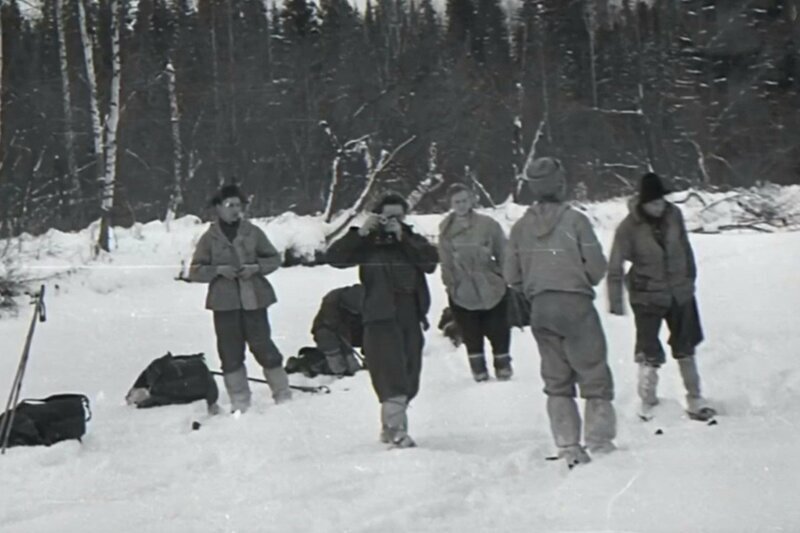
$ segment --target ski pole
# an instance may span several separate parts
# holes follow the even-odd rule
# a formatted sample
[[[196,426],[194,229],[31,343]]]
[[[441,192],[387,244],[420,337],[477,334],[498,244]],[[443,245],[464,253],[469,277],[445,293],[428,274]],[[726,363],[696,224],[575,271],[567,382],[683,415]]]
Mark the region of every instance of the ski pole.
[[[35,295],[34,305],[35,305],[34,313],[30,324],[25,343],[16,374],[11,389],[4,413],[0,430],[0,435],[2,438],[2,447],[0,454],[4,454],[8,444],[15,416],[17,405],[31,346],[37,320],[41,322],[46,322],[45,304],[44,306],[45,285],[42,285],[38,294]]]
[[[328,394],[331,392],[329,387],[324,385],[316,386],[309,386],[289,385],[290,388],[296,390],[304,392],[313,393],[321,393]],[[247,380],[253,382],[265,384],[269,384],[266,380],[252,377],[248,377]],[[218,376],[224,376],[223,372],[210,370],[210,374]]]

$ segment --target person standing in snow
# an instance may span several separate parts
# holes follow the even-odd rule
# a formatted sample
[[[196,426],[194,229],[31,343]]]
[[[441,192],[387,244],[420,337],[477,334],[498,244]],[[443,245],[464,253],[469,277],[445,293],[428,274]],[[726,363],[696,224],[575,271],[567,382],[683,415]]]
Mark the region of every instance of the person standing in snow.
[[[352,349],[363,344],[363,324],[362,309],[364,294],[364,288],[360,283],[347,286],[336,288],[327,293],[323,298],[319,309],[313,321],[312,332],[317,348],[324,353],[330,371],[335,375],[340,376],[347,375],[351,376],[362,368]]]
[[[448,196],[452,210],[442,221],[439,227],[439,251],[442,279],[447,291],[450,308],[462,334],[472,375],[476,382],[488,381],[489,377],[484,354],[484,338],[488,339],[492,347],[495,375],[498,380],[509,380],[513,374],[509,350],[511,337],[508,316],[507,286],[503,277],[502,264],[505,252],[506,238],[499,223],[487,216],[474,212],[474,194],[466,185],[455,183],[448,190]]]
[[[630,212],[617,228],[610,258],[607,282],[610,312],[616,315],[624,315],[623,292],[623,278],[628,287],[636,328],[635,361],[638,365],[638,393],[641,401],[640,414],[645,419],[652,417],[652,409],[657,403],[658,368],[666,362],[665,353],[659,339],[659,332],[662,322],[666,321],[671,334],[669,342],[673,356],[677,361],[686,391],[687,411],[690,417],[706,420],[714,416],[716,412],[702,396],[694,349],[704,340],[695,294],[696,265],[687,230],[680,209],[663,198],[668,193],[659,176],[650,172],[642,177],[638,196],[633,198],[629,204]],[[624,271],[625,261],[632,265],[626,277]]]
[[[262,230],[242,217],[245,197],[236,185],[227,185],[222,187],[212,200],[217,212],[218,218],[201,237],[194,252],[189,271],[189,281],[209,284],[205,307],[212,311],[224,382],[234,411],[244,412],[250,407],[251,395],[245,365],[245,343],[249,347],[262,369],[276,403],[282,403],[292,398],[288,377],[282,366],[282,354],[272,340],[267,308],[277,301],[275,293],[266,276],[280,267],[281,257]]]
[[[359,266],[359,277],[364,288],[363,311],[364,330],[363,347],[372,384],[381,404],[381,441],[399,447],[410,447],[416,445],[408,432],[407,407],[419,390],[424,340],[423,332],[428,326],[426,316],[430,306],[430,296],[425,274],[434,273],[438,259],[436,248],[404,222],[408,206],[404,198],[393,193],[384,196],[361,227],[353,227],[345,235],[330,246],[327,252],[327,262],[338,269]]]
[[[584,426],[585,447],[592,453],[605,453],[615,450],[616,417],[612,402],[614,395],[613,378],[607,362],[607,350],[605,336],[593,302],[595,295],[593,287],[599,284],[606,272],[606,260],[588,217],[565,204],[566,188],[565,171],[560,161],[550,157],[535,159],[529,157],[523,172],[535,202],[512,227],[504,269],[505,279],[511,287],[522,291],[531,303],[531,327],[541,356],[541,375],[544,382],[550,426],[560,456],[570,466],[591,461],[581,441],[581,418],[576,400],[576,385],[585,401]]]

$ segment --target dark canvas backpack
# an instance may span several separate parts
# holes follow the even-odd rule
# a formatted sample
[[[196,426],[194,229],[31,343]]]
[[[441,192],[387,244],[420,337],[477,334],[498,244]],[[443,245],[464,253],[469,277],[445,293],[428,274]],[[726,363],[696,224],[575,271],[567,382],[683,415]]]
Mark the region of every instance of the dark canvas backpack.
[[[70,439],[80,440],[86,431],[86,422],[91,419],[90,403],[87,397],[81,394],[56,394],[43,399],[24,399],[16,406],[8,442],[8,446],[32,445],[44,445],[49,446],[57,442]],[[0,416],[0,428],[5,428],[5,419],[11,419],[9,411]]]
[[[286,374],[301,373],[310,378],[316,377],[318,375],[334,375],[327,362],[325,354],[316,347],[307,347],[300,348],[297,356],[292,356],[287,359],[285,366]]]
[[[205,362],[203,353],[175,356],[169,353],[152,361],[140,375],[133,385],[126,398],[128,402],[140,408],[144,408],[164,405],[189,403],[199,400],[206,400],[209,406],[215,404],[218,398],[218,389],[216,383]]]

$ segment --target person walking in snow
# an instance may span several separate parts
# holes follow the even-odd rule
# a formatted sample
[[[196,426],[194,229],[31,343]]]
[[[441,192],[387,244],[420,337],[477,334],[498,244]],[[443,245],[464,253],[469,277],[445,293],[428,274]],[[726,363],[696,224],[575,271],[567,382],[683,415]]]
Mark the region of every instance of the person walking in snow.
[[[547,157],[534,159],[530,155],[524,169],[524,177],[533,195],[534,203],[512,227],[504,269],[505,278],[510,287],[523,291],[531,304],[531,327],[541,356],[541,370],[551,429],[560,456],[570,466],[591,461],[586,449],[591,453],[605,453],[615,450],[616,417],[612,402],[614,395],[613,378],[608,364],[605,335],[593,302],[595,295],[593,287],[599,284],[606,272],[606,260],[588,217],[565,204],[566,188],[565,170],[558,159]],[[581,444],[581,418],[576,400],[576,386],[585,400],[584,421],[585,448]]]
[[[489,377],[484,352],[484,338],[488,339],[492,347],[495,375],[498,380],[509,380],[513,374],[509,351],[510,343],[510,329],[508,319],[507,285],[503,277],[502,264],[505,252],[506,238],[499,223],[487,216],[474,211],[475,196],[467,186],[456,183],[448,189],[448,196],[452,210],[442,221],[439,227],[439,240],[438,244],[442,279],[447,291],[450,309],[463,337],[473,378],[477,382],[487,381]]]
[[[312,325],[312,332],[317,348],[325,355],[325,359],[331,372],[336,376],[353,375],[362,368],[356,356],[353,352],[354,347],[362,346],[363,340],[363,325],[362,308],[364,296],[364,288],[360,283],[330,290],[324,297]]]
[[[337,268],[359,267],[359,277],[364,288],[363,311],[364,331],[363,346],[368,369],[374,389],[381,404],[381,441],[399,447],[410,447],[416,445],[408,432],[407,407],[419,391],[424,339],[422,330],[428,327],[426,316],[430,306],[430,296],[425,274],[434,273],[438,259],[436,248],[404,222],[408,206],[404,198],[393,192],[382,197],[374,211],[360,228],[355,226],[327,249],[327,262]]]
[[[696,347],[704,340],[695,294],[696,264],[681,210],[663,197],[669,193],[658,175],[649,172],[642,177],[638,196],[634,197],[629,204],[630,212],[617,228],[610,258],[607,282],[610,312],[616,315],[624,315],[623,292],[623,278],[628,286],[630,303],[633,311],[636,329],[635,361],[638,365],[638,393],[641,401],[640,414],[645,419],[652,417],[652,409],[658,402],[657,394],[658,368],[666,362],[665,352],[659,340],[659,332],[662,322],[666,322],[671,334],[669,341],[673,356],[677,361],[686,391],[687,411],[690,417],[705,420],[717,414],[701,393],[700,380],[695,357]],[[623,269],[627,261],[632,265],[626,277]]]
[[[236,185],[226,185],[221,188],[211,201],[217,212],[218,218],[201,237],[194,252],[189,271],[189,281],[209,284],[205,307],[212,311],[224,382],[233,411],[245,412],[250,407],[251,395],[245,365],[245,345],[247,344],[262,369],[276,403],[281,403],[291,399],[291,392],[281,353],[272,340],[267,308],[277,301],[275,293],[266,276],[280,267],[281,257],[262,230],[242,217],[245,197]]]

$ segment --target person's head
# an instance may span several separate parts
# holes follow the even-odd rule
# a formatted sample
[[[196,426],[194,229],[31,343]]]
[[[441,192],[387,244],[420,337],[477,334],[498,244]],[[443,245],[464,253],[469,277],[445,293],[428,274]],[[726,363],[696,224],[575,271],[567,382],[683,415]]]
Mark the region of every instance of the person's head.
[[[533,158],[529,156],[524,169],[523,179],[527,182],[534,201],[541,202],[546,202],[559,203],[564,201],[566,197],[566,174],[562,163],[558,159],[551,157]]]
[[[659,218],[664,214],[667,204],[664,196],[670,193],[663,184],[661,178],[656,174],[651,172],[644,175],[641,179],[638,201],[641,209],[647,215],[654,218]]]
[[[375,214],[379,215],[384,223],[390,219],[394,219],[402,223],[408,210],[408,203],[401,195],[392,192],[384,195],[380,200],[373,211]]]
[[[470,188],[463,184],[459,183],[454,183],[447,189],[447,195],[451,209],[457,214],[455,215],[463,216],[467,214],[473,209],[475,202],[475,197]]]
[[[215,207],[218,215],[221,220],[227,223],[233,223],[241,219],[246,202],[246,198],[238,186],[234,184],[222,186],[212,199],[212,203]]]

